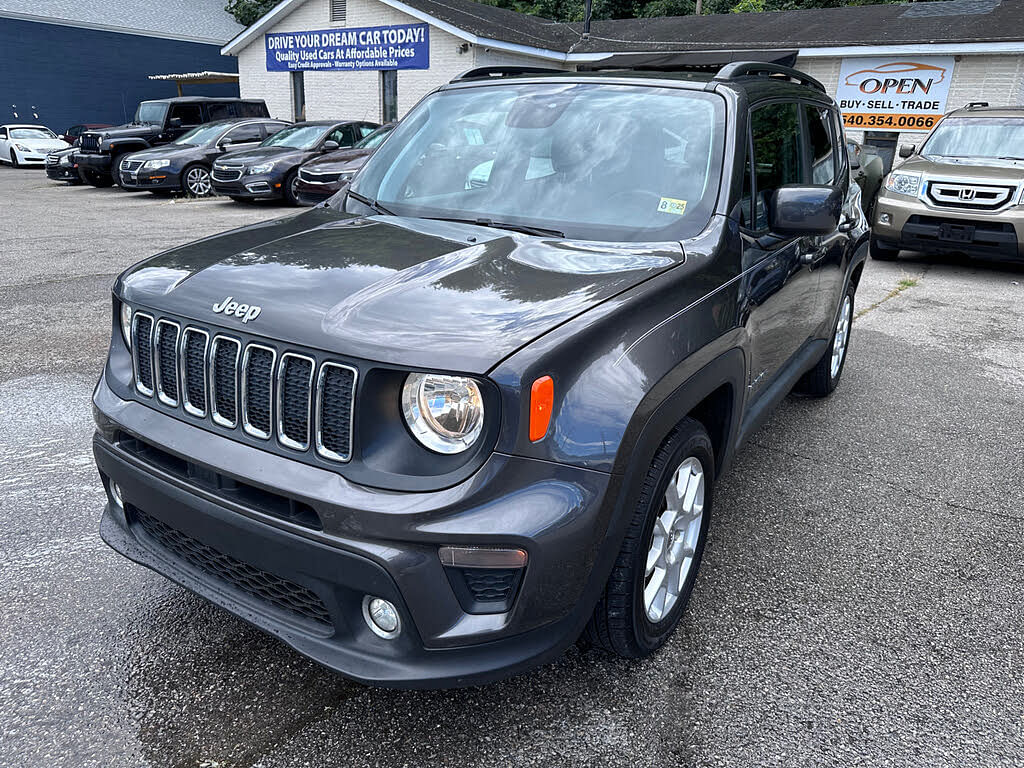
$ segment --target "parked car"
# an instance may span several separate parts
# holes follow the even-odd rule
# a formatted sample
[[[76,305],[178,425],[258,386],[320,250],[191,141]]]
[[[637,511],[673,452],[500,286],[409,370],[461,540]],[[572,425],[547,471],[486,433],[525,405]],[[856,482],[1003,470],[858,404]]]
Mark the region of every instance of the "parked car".
[[[324,205],[168,250],[128,269],[114,282],[110,356],[94,394],[95,454],[107,501],[99,531],[108,544],[345,675],[376,685],[431,687],[479,684],[552,660],[580,637],[625,658],[650,655],[670,638],[691,595],[714,511],[715,488],[739,446],[791,390],[826,397],[840,384],[869,233],[850,174],[838,109],[820,82],[781,65],[740,62],[712,73],[586,73],[486,68],[470,71],[419,101],[341,195]],[[465,120],[493,128],[452,130]]]
[[[0,124],[0,162],[5,162],[15,167],[26,165],[43,165],[49,152],[56,149],[63,149],[70,146],[45,126],[28,124]]]
[[[903,145],[898,153],[906,161],[889,173],[876,202],[870,255],[879,260],[895,260],[901,248],[928,253],[959,252],[984,258],[1014,261],[1024,261],[1024,209],[1020,206],[1024,180],[1024,107],[995,108],[977,104],[949,113],[934,128],[919,151],[914,145]]]
[[[64,149],[55,150],[48,153],[45,160],[45,168],[47,176],[53,180],[66,182],[71,185],[82,184],[79,176],[75,159],[76,148],[72,146]]]
[[[209,122],[197,127],[170,143],[122,156],[119,168],[122,187],[129,190],[144,190],[156,193],[183,191],[194,197],[203,197],[212,194],[211,169],[214,160],[229,152],[258,146],[264,139],[290,124],[284,121],[267,119],[236,119]]]
[[[352,148],[335,151],[313,159],[300,167],[295,189],[298,202],[302,205],[310,206],[319,204],[336,193],[349,182],[393,129],[394,124],[385,124],[355,144]]]
[[[96,187],[109,186],[116,181],[122,155],[171,142],[199,125],[216,120],[231,118],[269,118],[269,113],[263,100],[229,98],[179,97],[175,98],[140,102],[132,123],[115,127],[83,132],[80,139],[80,148],[76,155],[82,180]]]
[[[869,146],[847,139],[847,150],[853,178],[862,191],[862,208],[870,220],[875,201],[885,175],[883,159]]]
[[[379,126],[375,123],[347,120],[343,121],[309,121],[298,123],[269,137],[256,148],[226,154],[215,162],[212,175],[214,192],[238,200],[283,198],[290,204],[297,204],[296,187],[299,166],[318,155],[345,147],[351,147]]]
[[[60,138],[73,146],[77,146],[80,137],[83,132],[89,130],[97,130],[105,128],[112,127],[111,124],[101,123],[90,123],[86,124],[80,124],[69,127]]]

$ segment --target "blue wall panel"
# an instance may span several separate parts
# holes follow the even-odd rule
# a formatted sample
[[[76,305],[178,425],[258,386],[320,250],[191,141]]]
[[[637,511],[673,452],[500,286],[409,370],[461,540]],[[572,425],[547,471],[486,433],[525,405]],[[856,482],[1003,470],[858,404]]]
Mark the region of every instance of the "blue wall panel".
[[[0,122],[39,122],[60,133],[74,123],[123,123],[132,118],[137,104],[141,100],[177,96],[174,82],[149,81],[147,75],[202,71],[237,72],[237,59],[220,55],[219,46],[0,18]],[[186,85],[183,95],[238,96],[237,84]]]

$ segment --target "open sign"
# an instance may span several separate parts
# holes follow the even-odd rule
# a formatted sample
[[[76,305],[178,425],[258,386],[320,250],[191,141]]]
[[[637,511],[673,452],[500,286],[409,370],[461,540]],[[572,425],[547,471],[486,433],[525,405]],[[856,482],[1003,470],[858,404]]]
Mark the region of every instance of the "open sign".
[[[901,57],[897,58],[866,57],[844,59],[841,64],[836,99],[844,115],[858,115],[866,127],[893,127],[907,130],[926,129],[933,123],[935,118],[944,114],[955,62],[953,57]],[[889,121],[898,118],[898,124],[889,125]]]

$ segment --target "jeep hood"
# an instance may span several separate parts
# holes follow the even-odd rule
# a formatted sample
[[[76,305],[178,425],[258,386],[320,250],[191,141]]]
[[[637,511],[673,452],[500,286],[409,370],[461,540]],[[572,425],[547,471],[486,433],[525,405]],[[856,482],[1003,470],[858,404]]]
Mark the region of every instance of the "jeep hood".
[[[1024,179],[1024,161],[1005,160],[993,158],[945,158],[937,156],[926,156],[918,155],[909,159],[897,168],[901,170],[926,173],[930,176],[954,179],[989,180],[993,182],[1003,182],[1018,183]],[[1007,154],[1014,154],[1009,148]]]
[[[550,240],[470,225],[394,217],[353,218],[327,208],[316,208],[297,216],[247,227],[170,250],[136,265],[119,278],[114,291],[130,304],[188,318],[203,326],[213,325],[348,356],[386,363],[481,374],[530,341],[576,315],[683,261],[679,243],[619,244]],[[236,302],[262,307],[258,317],[248,322],[211,311],[229,297]]]
[[[137,123],[92,130],[84,132],[83,136],[87,134],[108,139],[113,139],[125,137],[138,138],[143,138],[160,133],[162,129],[159,125],[144,123]]]

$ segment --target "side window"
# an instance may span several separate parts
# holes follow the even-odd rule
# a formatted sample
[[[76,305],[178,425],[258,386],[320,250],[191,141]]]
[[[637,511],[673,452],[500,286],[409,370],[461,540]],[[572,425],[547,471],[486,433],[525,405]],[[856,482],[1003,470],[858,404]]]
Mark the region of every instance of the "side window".
[[[831,185],[835,183],[836,175],[836,161],[831,128],[832,119],[828,109],[806,104],[804,108],[807,124],[807,134],[810,151],[811,171],[811,183],[821,185]]]
[[[202,112],[201,106],[196,104],[178,104],[173,106],[170,115],[170,119],[179,118],[183,127],[193,127],[203,123]]]
[[[242,117],[268,117],[269,115],[264,103],[257,103],[243,102],[238,105],[241,118]]]
[[[82,126],[76,126],[71,127],[68,131],[68,135],[72,137],[77,137],[81,134],[82,130]]]
[[[8,136],[8,132],[6,128],[0,128],[0,139],[6,139]]]
[[[268,137],[276,133],[286,127],[285,124],[279,123],[263,123],[261,125],[264,137]]]
[[[367,124],[360,124],[359,128],[360,138],[364,138],[372,133],[376,130],[378,126]]]
[[[346,125],[333,130],[325,139],[325,141],[335,141],[342,147],[348,147],[353,143],[351,140],[351,131],[350,127]]]
[[[243,143],[250,143],[262,141],[262,136],[259,124],[252,123],[240,126],[228,132],[225,137],[230,139],[234,144]]]
[[[238,111],[235,104],[231,103],[215,103],[208,106],[210,121],[233,118],[238,116]]]
[[[740,202],[740,227],[752,227],[754,220],[752,208],[754,195],[753,190],[753,171],[750,148],[749,135],[746,135],[744,143],[744,156],[743,181],[742,194]]]
[[[754,197],[754,228],[759,230],[768,228],[768,201],[772,192],[783,185],[804,183],[803,156],[800,139],[800,123],[797,103],[776,103],[757,108],[751,114],[751,130],[753,141],[753,162],[755,182]]]

